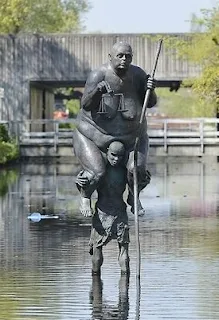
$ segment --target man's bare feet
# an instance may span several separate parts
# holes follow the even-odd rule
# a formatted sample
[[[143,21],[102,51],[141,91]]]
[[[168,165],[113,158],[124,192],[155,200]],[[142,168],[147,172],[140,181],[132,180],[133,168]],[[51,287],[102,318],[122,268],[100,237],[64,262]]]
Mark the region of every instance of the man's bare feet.
[[[91,217],[93,215],[93,211],[91,207],[91,202],[90,198],[81,197],[80,203],[80,207],[79,208],[82,215],[86,217]]]

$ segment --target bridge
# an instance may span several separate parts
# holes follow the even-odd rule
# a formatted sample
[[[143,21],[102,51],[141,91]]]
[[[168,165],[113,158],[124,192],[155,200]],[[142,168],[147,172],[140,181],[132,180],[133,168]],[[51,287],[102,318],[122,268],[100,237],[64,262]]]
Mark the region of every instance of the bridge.
[[[148,132],[150,140],[150,156],[219,156],[219,133],[218,129],[219,119],[214,118],[168,119],[159,119],[148,117]],[[9,131],[16,131],[17,134],[21,157],[51,157],[58,158],[63,157],[65,158],[74,156],[72,135],[75,125],[75,119],[62,120],[64,121],[46,120],[26,120],[25,123],[17,121],[7,123],[9,126]],[[43,132],[34,132],[30,130],[32,125],[37,126],[44,126],[47,130]],[[67,124],[72,127],[68,129],[63,129],[63,124]]]
[[[134,58],[133,63],[138,65],[148,72],[151,71],[157,47],[157,34],[152,34],[148,35],[142,34],[24,34],[20,35],[0,35],[0,120],[9,121],[23,121],[37,119],[52,119],[54,108],[54,93],[53,89],[56,87],[76,87],[83,88],[86,79],[90,71],[105,62],[113,44],[119,40],[123,40],[127,41],[132,45],[134,53]],[[156,76],[158,82],[158,86],[169,86],[177,84],[187,78],[196,77],[200,71],[200,67],[189,64],[188,61],[178,59],[176,53],[173,48],[166,47],[164,40],[164,45],[160,57],[157,69]],[[189,34],[169,34],[169,36],[175,36],[184,39],[188,39]]]

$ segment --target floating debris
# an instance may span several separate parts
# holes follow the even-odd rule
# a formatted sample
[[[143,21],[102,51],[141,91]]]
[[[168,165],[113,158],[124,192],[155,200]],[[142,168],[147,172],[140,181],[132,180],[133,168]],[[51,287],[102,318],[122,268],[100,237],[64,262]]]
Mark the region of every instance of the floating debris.
[[[28,217],[28,219],[32,221],[33,222],[38,222],[42,220],[42,219],[46,220],[53,219],[59,219],[59,216],[57,215],[42,215],[42,214],[38,212],[35,212],[31,214]]]

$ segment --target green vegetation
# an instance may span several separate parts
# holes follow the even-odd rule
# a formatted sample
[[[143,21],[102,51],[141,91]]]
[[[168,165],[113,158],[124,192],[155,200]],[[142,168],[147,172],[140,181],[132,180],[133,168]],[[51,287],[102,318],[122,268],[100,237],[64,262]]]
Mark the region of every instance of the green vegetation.
[[[189,105],[192,104],[192,108],[194,115],[210,116],[212,113],[212,104],[214,104],[218,116],[219,108],[219,85],[219,1],[217,1],[215,7],[209,10],[202,9],[200,12],[200,18],[194,15],[191,22],[193,27],[194,32],[188,35],[188,40],[183,40],[179,37],[168,37],[164,39],[165,45],[171,55],[171,51],[177,52],[179,58],[186,59],[194,65],[198,65],[201,66],[201,72],[199,77],[184,81],[185,86],[191,86],[193,93],[195,93],[195,99],[201,101],[194,106],[191,100],[188,100],[189,104],[184,103],[184,107],[185,114],[188,114]],[[176,92],[174,99],[179,96]],[[206,111],[203,109],[209,109]]]
[[[74,117],[78,114],[80,107],[80,100],[76,99],[72,99],[70,100],[65,100],[64,103],[66,106],[66,107],[69,111],[69,118],[76,118]]]
[[[218,91],[219,89],[219,25],[219,1],[216,6],[210,10],[201,10],[201,18],[193,17],[193,24],[199,26],[199,32],[195,33],[191,36],[191,43],[187,42],[182,42],[178,48],[179,53],[182,58],[186,58],[193,63],[200,65],[202,69],[201,75],[193,81],[192,87],[195,93],[199,95],[202,100],[213,101],[215,102],[218,97],[217,89]]]
[[[215,105],[209,101],[207,105],[205,101],[199,99],[199,97],[193,92],[191,88],[180,88],[177,92],[173,91],[171,92],[166,88],[157,88],[156,90],[158,97],[158,111],[159,113],[169,117],[181,118],[202,117],[213,117],[215,114]]]
[[[77,99],[72,99],[70,100],[64,100],[64,104],[65,106],[69,111],[69,119],[71,119],[75,118],[75,117],[79,111],[80,107],[80,101]],[[73,129],[75,128],[75,124],[71,123],[60,123],[59,126],[61,128]]]
[[[56,32],[77,32],[83,29],[81,18],[82,14],[90,8],[88,0],[12,0],[5,0],[0,2],[0,33],[9,33],[16,34],[20,32],[34,32],[43,33],[47,32],[51,33]]]
[[[64,107],[69,111],[69,119],[71,119],[75,118],[79,111],[80,107],[80,100],[78,99],[64,99],[63,102]],[[74,91],[74,88],[70,87],[71,88],[61,88],[55,89],[55,93],[59,93],[69,96],[73,95]],[[74,129],[75,127],[75,125],[70,123],[60,123],[59,126],[61,128],[65,128]]]
[[[0,125],[0,164],[4,164],[12,160],[14,160],[18,158],[19,154],[19,152],[17,144],[9,137],[8,132],[5,126],[6,125]]]
[[[18,175],[17,171],[13,170],[1,170],[0,173],[0,195],[1,197],[5,195],[8,191],[8,189],[9,185],[13,184],[16,180],[18,176]]]

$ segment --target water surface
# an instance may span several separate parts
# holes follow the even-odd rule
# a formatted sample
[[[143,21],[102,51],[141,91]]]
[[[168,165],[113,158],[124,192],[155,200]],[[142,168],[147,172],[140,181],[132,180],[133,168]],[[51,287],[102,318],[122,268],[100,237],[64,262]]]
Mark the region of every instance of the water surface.
[[[90,230],[90,218],[86,219],[78,213],[78,194],[74,181],[79,168],[76,164],[59,164],[55,165],[23,164],[18,167],[1,170],[0,177],[0,320],[50,320],[76,320],[113,319],[123,320],[182,319],[201,319],[210,320],[219,318],[219,184],[218,174],[219,165],[215,160],[177,159],[149,164],[152,178],[151,184],[140,194],[147,214],[140,219],[141,267],[141,288],[139,305],[136,283],[136,253],[133,215],[129,210],[131,242],[130,246],[131,268],[131,278],[121,277],[117,259],[117,242],[111,242],[104,249],[104,260],[101,279],[91,276],[91,262],[88,250],[88,245]],[[28,220],[28,215],[33,212],[44,214],[58,214],[62,219],[45,220],[35,223]]]

